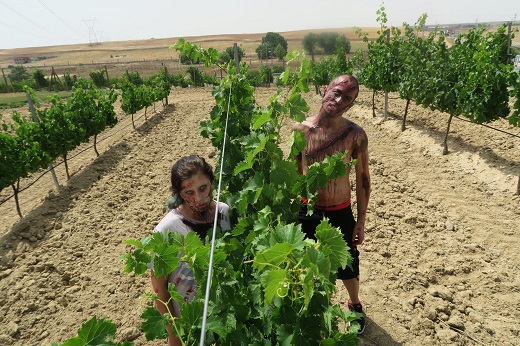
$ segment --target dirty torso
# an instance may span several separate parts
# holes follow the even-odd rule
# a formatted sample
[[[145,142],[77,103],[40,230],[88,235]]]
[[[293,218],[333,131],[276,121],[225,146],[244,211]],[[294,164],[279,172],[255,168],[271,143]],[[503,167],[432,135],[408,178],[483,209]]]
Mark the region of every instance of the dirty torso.
[[[360,150],[360,144],[366,136],[364,130],[359,126],[353,122],[343,117],[336,123],[334,127],[322,127],[313,125],[316,121],[315,117],[310,117],[304,121],[295,125],[295,129],[303,132],[307,141],[305,151],[297,157],[297,163],[300,174],[307,174],[308,167],[314,163],[323,161],[324,158],[338,152],[344,152],[348,150],[347,156],[344,158],[345,165],[352,159],[356,158]],[[315,206],[322,207],[334,206],[345,202],[351,200],[351,187],[349,178],[350,168],[351,167],[347,166],[347,175],[330,181],[326,187],[319,190]]]

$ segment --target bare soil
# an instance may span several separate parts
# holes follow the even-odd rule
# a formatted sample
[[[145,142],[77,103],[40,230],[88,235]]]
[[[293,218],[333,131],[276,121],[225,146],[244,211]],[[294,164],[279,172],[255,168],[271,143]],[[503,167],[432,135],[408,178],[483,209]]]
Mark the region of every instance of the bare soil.
[[[378,114],[373,118],[370,104],[372,93],[360,93],[358,104],[345,115],[365,128],[369,137],[370,165],[373,188],[366,226],[366,242],[361,247],[361,296],[369,323],[359,345],[519,345],[520,339],[520,197],[515,194],[520,173],[520,139],[495,130],[454,119],[449,140],[449,155],[442,155],[442,143],[448,115],[412,106],[405,132],[400,131],[404,102],[391,99],[388,119],[381,114],[382,98],[377,98]],[[109,318],[118,325],[117,340],[133,340],[136,345],[166,345],[161,341],[147,342],[140,330],[140,315],[148,303],[145,294],[151,292],[148,276],[124,275],[120,258],[126,249],[122,241],[148,235],[165,212],[164,203],[168,195],[168,177],[171,164],[183,155],[197,153],[213,161],[214,148],[198,134],[199,121],[206,119],[214,103],[209,88],[195,89],[174,89],[170,96],[170,106],[148,110],[148,122],[138,113],[137,130],[133,130],[128,117],[122,115],[119,125],[100,136],[98,158],[87,143],[71,155],[70,168],[75,175],[67,182],[62,164],[55,168],[62,188],[56,192],[50,175],[46,174],[20,196],[25,217],[18,219],[12,199],[0,206],[0,345],[49,345],[51,341],[62,342],[75,335],[82,323],[94,316]],[[275,89],[261,88],[256,91],[257,101],[264,106]],[[346,308],[347,294],[339,281],[334,299]],[[500,120],[491,126],[520,136],[520,130]],[[320,105],[320,96],[308,94],[312,114]],[[8,196],[11,191],[1,191],[0,200]],[[37,175],[21,183],[26,187]]]

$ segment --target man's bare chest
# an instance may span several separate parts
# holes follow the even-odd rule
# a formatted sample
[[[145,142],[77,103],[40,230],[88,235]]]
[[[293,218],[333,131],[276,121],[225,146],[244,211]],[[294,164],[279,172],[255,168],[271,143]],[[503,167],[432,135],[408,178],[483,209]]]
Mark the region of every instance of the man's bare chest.
[[[353,147],[353,131],[349,128],[342,131],[321,132],[319,131],[309,132],[306,137],[307,141],[305,152],[306,159],[309,163],[320,162],[327,156],[329,156],[337,152],[343,152],[347,151],[347,162],[352,157]]]

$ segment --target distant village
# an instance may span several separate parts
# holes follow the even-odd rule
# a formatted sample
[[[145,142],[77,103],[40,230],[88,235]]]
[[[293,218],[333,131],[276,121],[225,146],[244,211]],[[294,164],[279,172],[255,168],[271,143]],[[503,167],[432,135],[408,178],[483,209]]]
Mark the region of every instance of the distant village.
[[[32,62],[37,61],[48,59],[56,57],[57,56],[38,56],[34,57],[24,56],[17,56],[15,57],[14,58],[14,63],[17,64],[23,64]]]

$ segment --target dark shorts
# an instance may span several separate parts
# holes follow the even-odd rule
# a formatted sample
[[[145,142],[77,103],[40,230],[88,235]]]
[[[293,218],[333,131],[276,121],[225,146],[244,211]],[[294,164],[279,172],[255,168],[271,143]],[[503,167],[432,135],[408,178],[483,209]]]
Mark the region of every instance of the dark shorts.
[[[338,269],[337,278],[341,280],[346,280],[356,278],[359,276],[359,252],[356,246],[352,244],[352,236],[354,227],[356,223],[353,215],[351,206],[339,210],[331,211],[320,211],[314,210],[313,214],[309,216],[307,214],[307,205],[303,202],[299,214],[298,219],[302,226],[302,230],[306,235],[307,237],[315,240],[315,232],[318,225],[320,224],[324,217],[328,218],[331,225],[335,227],[339,227],[343,233],[343,237],[350,249],[349,251],[352,257],[352,269],[348,266]]]

